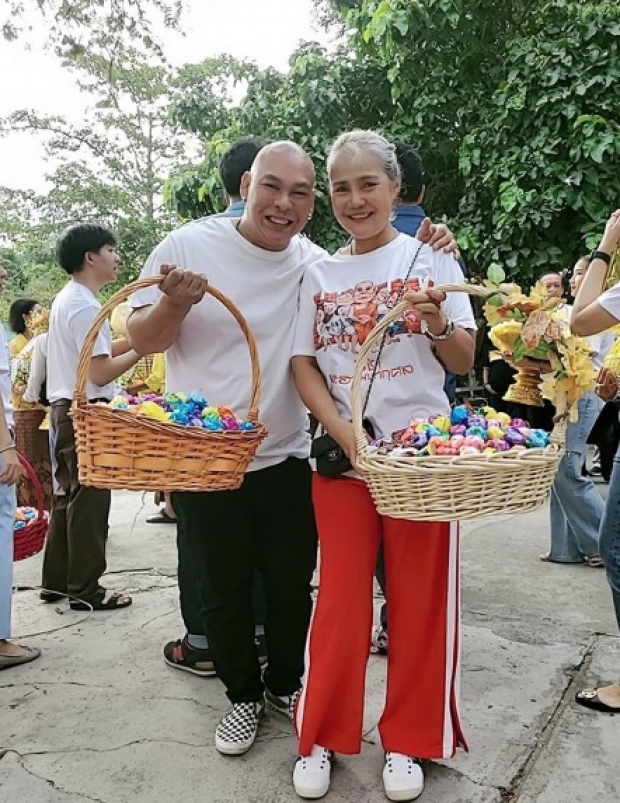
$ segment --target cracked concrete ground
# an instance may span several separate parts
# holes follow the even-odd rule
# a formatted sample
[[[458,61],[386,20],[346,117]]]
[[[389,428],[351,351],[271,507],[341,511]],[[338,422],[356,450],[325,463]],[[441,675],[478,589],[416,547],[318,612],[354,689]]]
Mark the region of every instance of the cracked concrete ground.
[[[296,744],[289,724],[270,716],[265,717],[257,744],[247,756],[235,759],[218,756],[213,745],[214,726],[228,705],[219,682],[172,670],[162,663],[162,644],[182,633],[176,590],[174,528],[144,523],[151,502],[136,494],[114,494],[107,586],[132,592],[135,605],[121,612],[89,614],[72,613],[65,603],[43,606],[34,591],[18,591],[15,597],[15,634],[45,651],[40,661],[0,673],[0,803],[164,803],[172,799],[191,803],[292,803],[297,800],[290,782]],[[557,566],[537,561],[547,541],[547,510],[526,515],[498,517],[463,527],[463,718],[471,753],[427,766],[425,803],[616,803],[620,798],[618,759],[620,717],[591,713],[573,704],[574,692],[585,685],[618,679],[620,647],[604,572],[584,566]],[[369,660],[365,736],[362,757],[337,758],[329,802],[378,803],[385,800],[380,781],[382,756],[375,727],[384,700],[385,658],[374,657]],[[16,565],[16,582],[25,587],[39,583],[40,557]]]

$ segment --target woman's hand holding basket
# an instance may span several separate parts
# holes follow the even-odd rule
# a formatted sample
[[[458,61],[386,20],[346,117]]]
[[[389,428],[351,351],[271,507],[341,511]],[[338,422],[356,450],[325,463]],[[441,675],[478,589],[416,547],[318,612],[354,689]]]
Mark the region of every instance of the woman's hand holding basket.
[[[436,335],[441,335],[446,329],[448,322],[447,316],[441,309],[441,303],[445,300],[446,296],[443,292],[432,289],[429,289],[425,292],[408,292],[404,294],[403,299],[408,302],[421,319],[425,321],[431,334]]]
[[[355,468],[356,452],[356,443],[353,425],[351,422],[340,418],[327,428],[328,432],[334,439],[342,449],[354,468]]]

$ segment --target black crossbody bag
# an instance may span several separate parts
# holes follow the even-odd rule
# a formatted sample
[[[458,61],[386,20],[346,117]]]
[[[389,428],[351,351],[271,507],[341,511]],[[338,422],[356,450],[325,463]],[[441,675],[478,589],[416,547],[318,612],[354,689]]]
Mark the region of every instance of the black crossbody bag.
[[[330,434],[324,433],[312,440],[311,457],[315,459],[317,473],[323,476],[333,478],[352,470],[352,464],[342,448]],[[370,438],[374,439],[375,434],[372,425],[365,417],[370,395],[378,369],[380,359],[389,334],[389,329],[386,329],[383,334],[366,394],[362,412],[363,427]],[[413,257],[397,299],[394,303],[394,307],[401,301],[414,266],[423,244],[421,242]]]

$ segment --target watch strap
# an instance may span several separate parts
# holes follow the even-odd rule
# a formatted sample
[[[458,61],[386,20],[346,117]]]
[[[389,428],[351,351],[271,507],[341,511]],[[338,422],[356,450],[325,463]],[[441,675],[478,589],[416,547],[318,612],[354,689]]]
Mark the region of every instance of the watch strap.
[[[590,263],[597,259],[602,261],[609,267],[611,263],[611,255],[606,252],[594,249],[590,254],[589,259]]]
[[[427,337],[433,342],[443,341],[449,339],[453,334],[455,330],[455,326],[453,321],[448,317],[446,320],[446,325],[444,331],[440,334],[436,335],[431,332],[427,329],[425,333]]]

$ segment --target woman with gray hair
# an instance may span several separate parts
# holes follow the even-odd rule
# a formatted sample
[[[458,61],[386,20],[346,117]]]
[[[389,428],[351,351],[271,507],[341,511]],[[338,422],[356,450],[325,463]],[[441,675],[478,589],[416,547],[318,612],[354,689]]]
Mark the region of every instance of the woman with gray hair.
[[[379,515],[363,479],[352,469],[338,476],[313,475],[313,498],[321,548],[319,595],[307,647],[307,679],[296,709],[300,757],[294,770],[294,786],[300,798],[320,798],[329,790],[332,753],[360,753],[363,720],[365,672],[372,628],[373,574],[380,542],[384,547],[387,578],[390,643],[386,708],[378,725],[385,754],[383,780],[387,798],[396,801],[413,800],[421,794],[425,784],[420,758],[451,758],[457,747],[465,745],[458,714],[459,640],[459,524],[402,521]],[[449,403],[444,391],[445,370],[464,374],[473,366],[475,322],[467,294],[453,293],[447,298],[432,285],[462,281],[462,272],[452,255],[433,251],[421,241],[398,232],[391,224],[393,207],[399,196],[400,172],[392,144],[372,131],[353,131],[342,135],[333,145],[327,162],[334,215],[352,239],[345,248],[312,264],[303,280],[292,365],[296,385],[305,405],[354,465],[355,441],[351,417],[350,385],[357,349],[384,314],[404,297],[413,306],[390,332],[368,366],[371,383],[365,411],[365,424],[375,437],[388,437],[414,418],[449,413]],[[344,296],[351,298],[350,314],[355,332],[353,348],[344,350],[324,335],[320,313],[326,303]]]

